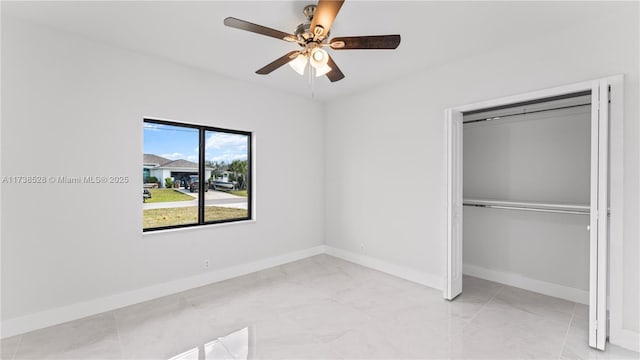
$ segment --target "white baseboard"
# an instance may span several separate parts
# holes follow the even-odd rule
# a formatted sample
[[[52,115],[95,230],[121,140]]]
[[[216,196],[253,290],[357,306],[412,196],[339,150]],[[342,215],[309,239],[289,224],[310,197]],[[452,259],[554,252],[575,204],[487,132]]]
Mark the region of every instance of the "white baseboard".
[[[519,288],[579,303],[588,305],[589,301],[589,292],[587,291],[547,282],[542,281],[522,276],[518,274],[493,270],[480,267],[468,264],[463,264],[463,274],[508,285]]]
[[[365,255],[359,254],[329,246],[325,246],[326,254],[330,255],[370,268],[410,281],[433,288],[441,291],[443,287],[443,281],[442,277],[414,270],[398,265],[387,262]]]
[[[69,305],[2,321],[1,326],[1,334],[2,338],[8,337],[97,314],[176,293],[258,271],[316,255],[324,253],[326,248],[322,245],[311,248],[268,258],[227,268],[212,271],[202,274],[109,296]]]
[[[329,246],[322,245],[311,248],[235,266],[148,287],[40,312],[6,320],[1,323],[1,337],[4,338],[74,320],[142,302],[243,275],[324,253],[410,281],[440,290],[443,286],[443,278],[427,273],[421,272],[365,255],[355,253]],[[466,264],[463,272],[469,275],[584,304],[588,304],[588,292],[524,277],[515,274],[495,271]],[[640,351],[640,334],[622,329],[612,330],[610,338],[611,343],[636,351]]]
[[[640,333],[625,329],[618,329],[610,328],[609,341],[611,343],[625,348],[636,352],[640,352]]]

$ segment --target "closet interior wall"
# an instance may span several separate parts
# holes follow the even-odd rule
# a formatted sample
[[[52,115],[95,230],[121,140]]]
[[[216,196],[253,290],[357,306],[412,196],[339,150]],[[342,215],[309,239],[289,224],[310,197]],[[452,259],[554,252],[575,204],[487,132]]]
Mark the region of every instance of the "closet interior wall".
[[[509,109],[483,114],[465,115],[463,119],[463,198],[468,199],[589,206],[590,186],[590,105],[576,106],[578,98],[566,100],[572,106],[548,105],[553,109],[521,115],[494,118],[498,113],[509,114]],[[511,285],[527,288],[533,283],[550,289],[564,289],[553,295],[588,304],[589,274],[589,214],[541,212],[465,206],[463,210],[463,273],[496,281],[508,279]],[[491,121],[470,121],[484,116],[491,117]]]

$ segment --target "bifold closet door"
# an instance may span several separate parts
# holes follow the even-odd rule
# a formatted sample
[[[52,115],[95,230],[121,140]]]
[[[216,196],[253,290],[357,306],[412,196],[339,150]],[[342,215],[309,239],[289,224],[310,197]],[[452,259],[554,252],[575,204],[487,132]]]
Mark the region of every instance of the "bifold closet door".
[[[607,279],[608,235],[608,166],[609,106],[609,84],[604,80],[593,82],[592,92],[591,141],[591,175],[590,216],[590,264],[589,307],[589,345],[604,351],[607,333]]]
[[[590,208],[589,295],[589,345],[604,351],[607,334],[607,271],[609,220],[608,216],[609,136],[609,80],[603,79],[591,83],[591,141]],[[445,112],[446,128],[446,179],[447,183],[446,216],[446,237],[445,252],[446,276],[443,294],[444,298],[452,300],[462,292],[462,195],[463,111],[479,110],[488,107],[510,104],[496,101],[480,104],[448,109]],[[589,83],[571,86],[569,91],[565,92],[556,90],[545,93],[542,97],[548,97],[589,90]],[[535,96],[528,98],[524,95],[517,97],[519,101],[536,100]],[[541,96],[539,91],[536,95]]]
[[[462,292],[462,267],[463,255],[462,251],[463,195],[463,142],[463,116],[461,112],[448,109],[445,114],[446,124],[447,182],[447,202],[446,217],[447,221],[446,268],[447,279],[444,290],[444,297],[448,300],[452,300]]]

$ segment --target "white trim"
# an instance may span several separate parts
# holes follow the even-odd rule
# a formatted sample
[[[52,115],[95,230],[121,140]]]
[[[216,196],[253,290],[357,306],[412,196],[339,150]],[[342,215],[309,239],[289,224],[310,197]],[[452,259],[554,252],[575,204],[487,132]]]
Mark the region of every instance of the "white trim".
[[[521,94],[494,99],[453,107],[452,110],[458,112],[464,112],[483,109],[493,107],[507,105],[526,101],[530,100],[550,97],[574,93],[591,89],[593,82],[591,81],[585,81],[583,82],[550,88]],[[604,80],[613,79],[617,77],[613,76],[613,77],[601,79]]]
[[[589,307],[588,338],[589,346],[596,348],[605,349],[598,346],[597,325],[600,313],[598,304],[599,292],[602,288],[599,287],[599,274],[598,259],[600,226],[602,225],[598,218],[599,203],[600,199],[599,194],[600,188],[599,181],[600,177],[599,156],[600,147],[599,143],[600,139],[599,132],[599,110],[600,92],[599,81],[593,81],[591,97],[591,117],[590,121],[591,125],[590,156],[590,202],[589,247]]]
[[[257,221],[257,204],[258,202],[256,194],[257,184],[258,183],[257,178],[258,173],[256,163],[257,165],[257,155],[258,153],[257,148],[258,140],[258,135],[257,131],[251,131],[251,153],[252,157],[250,162],[251,164],[251,196],[252,212],[251,216],[252,220]]]
[[[345,250],[329,246],[325,246],[325,250],[326,254],[373,269],[416,283],[430,287],[441,291],[443,288],[442,278],[428,273],[418,271],[402,266],[394,264],[375,258],[366,255],[358,254]]]
[[[623,328],[623,301],[624,277],[623,262],[624,258],[623,245],[624,194],[623,187],[624,172],[623,157],[624,152],[623,147],[624,130],[623,113],[624,109],[623,104],[623,75],[606,78],[611,88],[609,147],[610,145],[610,173],[609,186],[610,196],[609,241],[609,291],[610,303],[609,342],[634,350],[633,344],[635,343],[635,351],[640,351],[637,347],[639,334]],[[636,335],[624,335],[628,333]]]
[[[2,331],[1,336],[4,338],[93,315],[180,292],[213,283],[236,277],[324,253],[326,248],[322,245],[231,267],[226,268],[139,289],[69,305],[2,321],[1,325]]]
[[[603,323],[602,327],[598,326],[596,340],[596,348],[604,350],[608,332],[607,325],[608,317],[607,319],[608,264],[607,266],[608,255],[609,217],[607,217],[609,201],[609,188],[608,184],[609,176],[609,129],[610,125],[609,112],[609,84],[607,80],[600,80],[598,85],[599,87],[599,103],[598,107],[599,111],[598,122],[599,129],[598,154],[599,159],[598,164],[599,169],[598,174],[598,223],[597,280],[597,315],[598,323]]]
[[[609,340],[611,344],[614,344],[636,352],[640,352],[640,333],[625,329],[618,329],[610,328],[610,338]]]
[[[504,284],[515,287],[562,299],[587,305],[589,304],[589,293],[588,291],[529,278],[516,273],[499,271],[468,264],[464,264],[463,269],[464,274],[483,279]]]
[[[233,226],[245,225],[257,223],[255,219],[251,219],[247,220],[242,220],[225,222],[209,224],[189,226],[190,227],[181,227],[165,229],[149,231],[140,230],[143,237],[151,237],[158,236],[163,234],[179,232],[197,231],[202,230],[222,227]]]

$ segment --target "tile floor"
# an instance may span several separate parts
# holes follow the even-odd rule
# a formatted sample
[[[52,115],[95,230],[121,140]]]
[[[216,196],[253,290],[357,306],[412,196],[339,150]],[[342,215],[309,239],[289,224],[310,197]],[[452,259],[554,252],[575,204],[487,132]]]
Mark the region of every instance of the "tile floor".
[[[471,277],[464,278],[464,293],[453,302],[443,300],[440,292],[326,255],[321,255],[263,271],[75,321],[2,340],[2,359],[169,359],[179,354],[188,354],[181,358],[206,359],[205,350],[225,339],[216,340],[235,332],[248,334],[249,358],[381,359],[386,358],[518,359],[527,358],[551,359],[622,358],[639,358],[639,354],[609,344],[606,352],[591,350],[587,345],[587,306]]]

